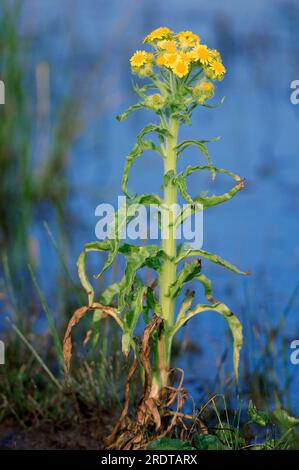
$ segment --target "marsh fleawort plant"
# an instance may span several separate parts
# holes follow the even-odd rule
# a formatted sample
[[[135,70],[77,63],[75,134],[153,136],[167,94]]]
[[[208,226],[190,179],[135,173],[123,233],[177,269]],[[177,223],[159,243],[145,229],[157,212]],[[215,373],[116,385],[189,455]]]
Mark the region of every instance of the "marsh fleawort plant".
[[[169,210],[166,236],[162,236],[166,224],[162,224],[161,244],[142,245],[122,243],[119,237],[88,243],[79,257],[78,266],[79,277],[88,297],[88,304],[75,312],[68,326],[64,341],[64,355],[67,369],[70,365],[72,347],[71,330],[88,311],[93,311],[93,323],[95,329],[101,320],[108,316],[112,317],[122,331],[122,350],[126,358],[132,350],[136,362],[144,367],[143,376],[147,386],[142,395],[146,403],[158,399],[160,392],[168,386],[173,338],[185,323],[199,314],[210,311],[218,313],[225,318],[232,333],[234,369],[236,380],[238,376],[239,355],[243,340],[241,323],[224,302],[213,299],[211,282],[202,271],[204,261],[212,262],[240,274],[247,274],[217,255],[201,249],[195,249],[184,243],[178,245],[175,234],[177,229],[190,215],[182,210],[178,215]],[[206,102],[214,96],[215,84],[223,78],[226,72],[219,52],[202,43],[199,37],[190,31],[175,33],[166,27],[160,27],[149,34],[144,40],[145,47],[151,50],[137,50],[130,59],[132,73],[140,79],[146,80],[146,84],[132,85],[141,100],[118,117],[119,122],[126,119],[130,113],[142,109],[152,111],[155,116],[154,122],[146,125],[139,133],[132,151],[127,155],[122,182],[122,190],[127,199],[127,210],[125,215],[119,210],[114,220],[113,231],[117,233],[131,220],[138,205],[153,205],[157,207],[170,208],[177,204],[180,199],[189,204],[194,214],[198,210],[207,210],[232,198],[244,187],[244,181],[234,173],[215,166],[211,159],[207,147],[208,140],[179,140],[179,130],[182,125],[190,125],[193,111],[198,107],[214,108]],[[147,151],[155,151],[162,159],[164,170],[162,185],[163,195],[147,194],[132,196],[127,189],[129,172],[135,160]],[[94,289],[86,271],[86,257],[90,252],[107,252],[107,260],[97,276],[98,280],[119,255],[126,257],[126,265],[122,279],[108,287],[101,295],[99,301],[95,301]],[[197,172],[210,172],[212,183],[216,177],[225,175],[234,181],[232,188],[225,193],[208,195],[204,193],[194,197],[188,193],[187,177]],[[184,150],[190,147],[199,152],[204,161],[195,166],[186,166],[184,171],[177,171],[177,160],[183,158]],[[187,290],[180,306],[176,304],[191,280],[203,286],[206,299],[204,303],[194,304],[194,292]],[[149,285],[144,282],[140,271],[145,267],[154,271],[157,279]],[[136,338],[136,328],[143,317],[145,327],[141,341]],[[151,338],[151,355],[148,350],[148,339]],[[155,416],[156,427],[159,427],[159,419]],[[151,402],[151,413],[156,413]]]

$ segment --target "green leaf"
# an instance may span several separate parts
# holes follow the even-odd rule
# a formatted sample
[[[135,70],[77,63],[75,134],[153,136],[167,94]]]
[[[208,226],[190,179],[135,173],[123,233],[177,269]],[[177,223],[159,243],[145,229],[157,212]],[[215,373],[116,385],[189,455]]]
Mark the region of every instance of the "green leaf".
[[[87,253],[95,251],[108,251],[109,253],[108,259],[105,264],[100,274],[113,262],[115,249],[113,246],[113,240],[106,240],[104,241],[98,241],[89,243],[85,245],[84,250],[79,256],[77,261],[78,273],[81,283],[88,296],[88,305],[92,305],[94,301],[94,290],[88,278],[86,271],[86,259]]]
[[[197,276],[197,278],[205,288],[205,294],[208,300],[216,302],[211,305],[199,304],[193,309],[188,311],[184,317],[178,318],[172,330],[172,336],[174,336],[181,326],[182,326],[193,317],[198,314],[209,311],[213,311],[223,316],[226,320],[233,336],[233,358],[235,379],[238,381],[238,370],[240,353],[243,343],[242,323],[239,320],[224,303],[215,301],[212,294],[210,280],[203,275]]]
[[[118,283],[113,283],[104,290],[101,294],[100,299],[100,303],[104,304],[102,305],[110,306],[112,302],[114,297],[117,295],[119,295],[120,288],[120,284]]]
[[[148,444],[147,449],[148,450],[162,450],[160,451],[167,450],[191,450],[195,449],[186,441],[183,441],[179,439],[163,438],[162,438]]]
[[[221,257],[217,255],[201,249],[200,250],[196,250],[188,249],[189,250],[182,251],[177,257],[175,262],[178,263],[182,260],[188,257],[195,256],[200,256],[207,259],[212,262],[216,264],[224,267],[236,273],[244,275],[248,275],[251,273],[242,271],[234,265],[221,258]]]
[[[203,285],[204,289],[205,296],[208,301],[212,303],[216,303],[217,302],[214,298],[212,292],[212,288],[211,281],[204,275],[202,274],[198,276],[197,277],[196,279]]]
[[[227,450],[228,448],[222,444],[220,440],[216,436],[208,434],[195,434],[193,438],[193,442],[196,449],[201,450]]]
[[[285,409],[279,408],[280,409],[276,409],[273,413],[275,419],[281,427],[289,429],[299,426],[299,417],[294,417],[289,414]]]
[[[100,251],[107,251],[111,250],[111,240],[105,240],[103,241],[96,241],[85,244],[84,249],[85,252]]]
[[[181,195],[185,200],[188,203],[192,205],[196,204],[195,203],[192,197],[188,194],[187,189],[187,185],[186,176],[182,173],[180,173],[173,178],[173,183],[178,189]]]
[[[191,306],[194,298],[194,292],[189,290],[187,290],[185,297],[183,301],[180,309],[177,316],[177,320],[184,318],[184,317]]]
[[[137,137],[137,142],[141,142],[144,136],[150,133],[156,133],[161,141],[165,141],[164,140],[165,137],[171,137],[172,135],[169,129],[153,123],[149,123],[140,131]]]
[[[161,306],[156,298],[153,290],[151,287],[147,287],[146,296],[146,302],[143,311],[143,317],[146,324],[148,324],[150,320],[149,316],[149,312],[150,310],[155,314],[159,316],[161,316],[162,312]]]
[[[250,421],[251,422],[257,424],[261,426],[266,426],[269,422],[270,417],[268,413],[263,411],[259,411],[253,403],[251,399],[249,402],[248,411],[248,417]]]
[[[147,245],[149,246],[136,247],[136,251],[133,251],[128,258],[126,266],[124,275],[120,283],[120,291],[118,307],[118,311],[122,312],[126,304],[126,297],[130,292],[132,288],[136,275],[137,271],[146,264],[147,260],[151,258],[156,256],[160,249],[157,245]]]
[[[220,101],[217,105],[210,105],[205,103],[200,106],[202,106],[210,109],[214,109],[218,108],[223,105],[224,101],[225,101],[225,97],[222,97]]]
[[[180,156],[183,151],[187,148],[192,145],[195,146],[201,151],[205,158],[211,170],[212,174],[212,180],[214,180],[216,175],[216,172],[213,163],[206,146],[205,143],[211,142],[220,140],[218,139],[220,138],[213,138],[215,139],[207,140],[185,140],[180,143],[176,148],[178,152],[177,155]]]
[[[213,167],[213,171],[224,174],[230,177],[238,183],[231,189],[225,193],[220,195],[202,196],[192,197],[188,194],[187,189],[187,185],[186,178],[190,175],[196,171],[203,171],[207,170],[211,171],[211,167],[207,166],[188,166],[185,171],[178,174],[173,178],[173,184],[175,184],[180,192],[182,196],[189,204],[193,204],[198,203],[202,204],[203,208],[206,209],[216,205],[224,202],[230,199],[239,191],[244,188],[245,182],[239,176],[233,173],[226,170]],[[181,223],[182,223],[184,219],[181,219]]]
[[[84,250],[79,256],[77,262],[78,273],[82,286],[84,289],[87,295],[88,299],[88,305],[92,304],[94,300],[94,291],[93,287],[89,281],[88,277],[86,273],[86,253]]]
[[[100,336],[100,330],[101,322],[103,314],[103,311],[98,309],[95,309],[93,315],[92,321],[93,325],[92,332],[93,337],[92,338],[92,349],[94,352],[94,350],[98,343]]]
[[[197,259],[189,263],[185,263],[176,280],[170,287],[169,290],[169,297],[174,298],[178,296],[185,283],[189,282],[197,276],[201,270],[201,264],[200,260]]]
[[[123,174],[121,187],[123,192],[126,196],[131,198],[132,196],[128,195],[127,186],[128,181],[129,173],[135,160],[142,155],[144,151],[151,150],[160,153],[160,148],[150,140],[145,140],[141,142],[137,142],[129,154],[127,155]]]
[[[143,87],[139,87],[137,83],[134,83],[132,80],[132,86],[134,90],[141,98],[145,100],[147,97],[146,92],[150,90],[156,90],[157,88],[157,86],[151,84],[142,86]]]
[[[100,273],[95,276],[96,279],[100,278],[113,262],[120,249],[120,241],[119,236],[121,235],[129,220],[134,219],[134,209],[137,209],[139,204],[160,204],[160,198],[155,195],[144,195],[144,194],[129,200],[126,200],[126,204],[123,204],[115,215],[114,221],[111,223],[109,235],[111,239],[102,241],[89,243],[85,245],[85,251],[108,251],[108,258],[101,270]]]
[[[159,196],[157,195],[152,194],[148,195],[144,194],[143,195],[137,196],[136,200],[135,198],[135,203],[143,205],[159,205],[161,204],[161,200]]]
[[[129,353],[131,344],[133,340],[133,334],[140,315],[143,310],[143,298],[146,291],[146,287],[140,281],[136,281],[134,288],[130,297],[130,310],[125,314],[124,319],[124,324],[122,338],[122,351],[126,357]]]
[[[158,125],[150,123],[141,130],[137,136],[136,143],[132,150],[126,158],[126,161],[122,179],[122,189],[123,193],[130,197],[127,191],[127,185],[128,181],[129,173],[134,162],[138,157],[142,155],[144,151],[150,150],[154,151],[163,156],[161,147],[157,145],[150,140],[143,140],[144,136],[150,133],[155,133],[158,137],[161,143],[163,142],[165,137],[171,136],[169,130]]]
[[[164,174],[163,180],[163,184],[162,189],[166,188],[173,180],[175,176],[175,174],[174,170],[170,170]]]
[[[121,114],[116,116],[116,118],[118,121],[122,121],[127,118],[130,113],[138,109],[144,108],[146,107],[144,103],[138,103],[129,107],[126,111]]]

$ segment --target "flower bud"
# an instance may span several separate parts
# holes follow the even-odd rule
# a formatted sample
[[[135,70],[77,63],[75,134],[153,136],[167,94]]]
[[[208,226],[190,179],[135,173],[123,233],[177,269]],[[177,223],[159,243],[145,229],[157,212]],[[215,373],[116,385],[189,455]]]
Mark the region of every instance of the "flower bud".
[[[136,72],[140,78],[143,78],[151,76],[153,73],[153,67],[151,63],[146,63],[145,65],[139,68]]]
[[[160,110],[164,107],[165,103],[165,99],[162,95],[157,93],[158,94],[155,94],[147,96],[146,101],[145,99],[146,106],[155,111],[159,111]]]
[[[192,91],[193,95],[196,100],[198,104],[202,104],[208,99],[213,97],[214,95],[214,87],[213,83],[204,79],[200,81],[194,86],[194,87]]]

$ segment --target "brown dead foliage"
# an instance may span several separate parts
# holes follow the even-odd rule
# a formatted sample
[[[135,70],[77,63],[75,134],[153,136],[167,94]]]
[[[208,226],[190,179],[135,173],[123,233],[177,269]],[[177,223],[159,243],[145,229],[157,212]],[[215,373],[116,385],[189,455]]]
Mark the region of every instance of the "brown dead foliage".
[[[72,340],[71,336],[72,330],[80,321],[89,310],[100,310],[102,313],[102,319],[110,315],[121,327],[122,321],[117,314],[116,309],[103,305],[99,303],[94,303],[89,306],[85,306],[80,308],[75,311],[70,321],[69,321],[63,342],[63,353],[66,370],[69,371],[71,363],[72,355]],[[83,344],[86,344],[89,338],[89,331],[84,340]]]
[[[151,342],[151,338],[153,333],[160,330],[163,326],[163,320],[158,317],[154,317],[152,321],[148,324],[143,333],[140,348],[140,361],[144,371],[144,379],[141,396],[131,417],[129,413],[130,389],[130,384],[137,369],[138,363],[137,358],[135,357],[128,373],[124,388],[124,403],[121,415],[112,432],[107,438],[105,442],[107,449],[128,450],[146,449],[149,442],[164,437],[173,435],[175,429],[180,432],[181,439],[189,436],[190,431],[190,427],[185,424],[185,420],[191,420],[196,428],[206,434],[208,430],[199,418],[194,416],[183,413],[183,408],[188,396],[188,394],[183,387],[184,374],[182,370],[175,370],[180,372],[181,377],[177,386],[168,386],[163,388],[160,392],[158,397],[151,396],[152,384],[152,372],[150,360]]]
[[[155,315],[152,320],[144,329],[141,340],[138,357],[135,356],[126,378],[124,386],[124,403],[120,417],[112,431],[105,441],[105,445],[109,449],[128,450],[145,449],[150,441],[173,435],[174,431],[183,439],[187,438],[194,427],[201,432],[208,433],[207,429],[198,416],[184,414],[183,407],[189,395],[183,387],[184,373],[182,369],[170,370],[169,375],[174,372],[180,373],[180,379],[177,386],[167,386],[162,388],[157,396],[152,394],[152,387],[153,377],[151,363],[151,341],[153,333],[160,335],[163,329],[163,320]],[[102,318],[110,316],[122,327],[122,322],[115,309],[98,303],[76,309],[68,325],[63,342],[63,350],[66,372],[70,370],[72,355],[72,341],[71,334],[73,329],[88,311],[96,309],[102,311]],[[139,360],[144,374],[141,395],[131,416],[130,414],[130,386],[138,367]],[[186,425],[186,420],[192,421],[192,427]],[[88,333],[83,343],[88,342],[89,336]]]

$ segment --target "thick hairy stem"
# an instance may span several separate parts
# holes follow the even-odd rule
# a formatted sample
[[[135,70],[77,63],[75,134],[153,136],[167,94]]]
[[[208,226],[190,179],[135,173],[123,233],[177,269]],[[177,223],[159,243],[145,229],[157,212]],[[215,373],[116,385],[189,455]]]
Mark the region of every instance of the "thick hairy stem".
[[[161,272],[159,280],[160,294],[160,301],[162,309],[163,323],[164,327],[159,336],[157,348],[157,370],[154,376],[154,383],[153,394],[157,393],[161,388],[167,385],[168,379],[168,372],[170,363],[171,343],[171,339],[170,330],[174,321],[174,313],[175,301],[168,294],[169,288],[176,278],[176,266],[174,262],[170,260],[165,260]],[[165,187],[163,202],[166,208],[164,215],[168,223],[162,225],[162,248],[167,255],[171,258],[176,258],[176,247],[175,228],[174,224],[175,218],[175,213],[174,209],[177,202],[177,189],[170,180]],[[170,171],[176,172],[176,162],[177,158],[176,151],[179,124],[176,118],[170,117],[169,122],[169,129],[171,136],[167,137],[165,151],[164,170],[164,174]]]

